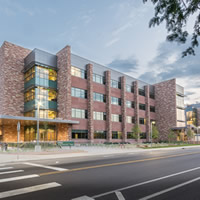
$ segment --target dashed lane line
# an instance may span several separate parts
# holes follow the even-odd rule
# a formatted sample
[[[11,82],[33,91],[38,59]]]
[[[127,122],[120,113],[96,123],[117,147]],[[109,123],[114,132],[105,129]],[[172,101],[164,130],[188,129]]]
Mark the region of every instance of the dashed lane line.
[[[31,174],[33,175],[29,175],[14,177],[8,178],[0,179],[0,183],[2,183],[14,181],[26,179],[39,177],[39,175],[35,174]]]
[[[0,170],[14,169],[12,168],[14,167],[4,167],[2,168],[1,166]]]
[[[16,170],[12,171],[0,172],[0,175],[8,174],[15,173],[24,172],[24,170]]]
[[[53,170],[58,171],[64,171],[68,170],[68,169],[56,167],[43,165],[34,163],[26,162],[24,164],[32,166],[44,168]]]
[[[61,186],[62,185],[55,182],[53,182],[51,183],[38,185],[24,188],[13,190],[8,191],[4,192],[1,192],[0,195],[0,199],[8,197],[10,197],[24,194],[34,192],[43,190],[57,187]]]
[[[115,193],[118,199],[119,200],[125,200],[125,199],[121,192],[117,191]]]

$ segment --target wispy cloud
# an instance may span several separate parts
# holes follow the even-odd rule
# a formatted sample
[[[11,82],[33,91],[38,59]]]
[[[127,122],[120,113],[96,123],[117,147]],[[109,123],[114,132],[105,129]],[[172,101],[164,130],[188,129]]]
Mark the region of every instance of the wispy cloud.
[[[108,47],[109,47],[118,42],[120,39],[119,37],[116,37],[107,42],[105,46]]]

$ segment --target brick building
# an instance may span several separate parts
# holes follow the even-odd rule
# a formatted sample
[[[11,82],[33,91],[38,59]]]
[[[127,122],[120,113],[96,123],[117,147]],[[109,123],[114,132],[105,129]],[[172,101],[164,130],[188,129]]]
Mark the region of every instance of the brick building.
[[[181,127],[185,126],[184,104],[184,88],[176,84],[176,80],[174,79],[151,85],[139,80],[71,53],[70,46],[66,46],[55,55],[37,49],[31,50],[6,42],[5,41],[0,49],[0,87],[1,91],[0,100],[0,141],[16,142],[17,138],[17,121],[21,122],[21,141],[36,141],[36,124],[38,113],[38,102],[40,102],[39,108],[40,126],[40,141],[68,140],[73,140],[77,142],[119,142],[134,141],[131,134],[132,128],[135,124],[139,124],[142,132],[141,139],[145,140],[149,140],[151,127],[151,123],[155,121],[161,135],[161,139],[166,140],[170,129],[176,127]]]

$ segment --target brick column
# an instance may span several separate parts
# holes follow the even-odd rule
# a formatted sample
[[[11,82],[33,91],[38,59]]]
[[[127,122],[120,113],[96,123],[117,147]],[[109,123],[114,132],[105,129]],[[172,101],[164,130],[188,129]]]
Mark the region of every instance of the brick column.
[[[59,89],[58,94],[57,100],[58,110],[58,117],[60,118],[67,119],[71,119],[71,50],[70,46],[67,46],[57,53],[57,65],[58,69],[57,80],[57,84]]]
[[[136,81],[132,84],[134,84],[134,99],[135,105],[134,109],[135,119],[135,124],[138,124],[139,126],[139,98],[138,85],[138,81]]]
[[[150,128],[151,129],[150,125],[151,127],[150,122],[150,106],[149,91],[149,85],[146,85],[145,88],[145,97],[146,111],[146,132],[147,136],[146,134],[147,138],[146,137],[147,141],[150,141],[150,130],[151,132]]]
[[[127,140],[127,130],[126,126],[127,128],[126,123],[127,125],[126,120],[126,79],[124,75],[122,78],[121,76],[121,97],[122,103],[121,101],[122,117],[122,136],[123,142],[126,142]]]
[[[107,138],[108,142],[111,142],[112,140],[112,128],[111,113],[111,73],[110,71],[106,71],[105,73],[106,81],[106,115],[107,113],[106,117],[106,121],[107,133]]]
[[[88,109],[88,138],[92,144],[93,140],[94,142],[94,131],[93,114],[93,65],[91,64],[89,64],[86,66],[87,70],[87,89],[88,93],[87,93]]]

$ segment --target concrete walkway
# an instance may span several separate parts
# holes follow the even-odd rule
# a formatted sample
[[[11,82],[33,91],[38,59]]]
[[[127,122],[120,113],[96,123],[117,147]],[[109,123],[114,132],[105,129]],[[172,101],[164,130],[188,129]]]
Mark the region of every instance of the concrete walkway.
[[[149,152],[154,151],[164,151],[169,150],[167,151],[174,150],[183,149],[196,148],[200,151],[200,146],[190,146],[180,147],[160,148],[150,149],[132,148],[126,149],[128,148],[121,148],[93,147],[89,147],[85,146],[87,147],[71,147],[73,148],[66,147],[62,149],[55,149],[53,152],[52,150],[39,152],[30,151],[28,152],[18,152],[20,153],[14,152],[0,152],[0,164],[7,163],[17,162],[22,161],[41,160],[46,159],[65,158],[72,157],[93,156],[105,155],[114,154],[135,153]]]

